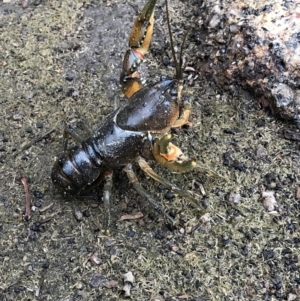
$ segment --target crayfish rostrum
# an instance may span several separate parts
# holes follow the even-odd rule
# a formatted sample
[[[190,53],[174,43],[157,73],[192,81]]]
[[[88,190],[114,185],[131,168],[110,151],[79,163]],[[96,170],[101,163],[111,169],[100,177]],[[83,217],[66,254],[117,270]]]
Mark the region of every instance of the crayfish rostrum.
[[[103,195],[105,213],[104,227],[108,227],[110,216],[110,198],[112,186],[112,172],[122,166],[132,184],[139,193],[149,201],[173,223],[173,219],[157,204],[155,200],[140,184],[132,169],[132,163],[137,162],[144,172],[154,179],[183,197],[199,208],[197,200],[190,194],[164,179],[152,170],[145,160],[155,160],[170,169],[180,172],[188,171],[194,168],[200,168],[196,161],[185,156],[178,147],[171,143],[171,136],[168,132],[174,127],[180,127],[188,122],[190,107],[181,103],[181,89],[177,87],[181,79],[177,73],[177,79],[171,79],[164,77],[157,83],[143,87],[138,69],[149,47],[153,32],[155,0],[149,0],[135,21],[130,35],[129,44],[130,48],[125,55],[120,80],[122,91],[129,100],[109,115],[105,119],[93,133],[87,125],[83,127],[91,136],[84,140],[72,128],[66,128],[64,135],[64,151],[55,162],[51,174],[53,183],[67,195],[79,196],[102,180],[104,180]],[[71,136],[81,144],[67,150],[67,136]]]

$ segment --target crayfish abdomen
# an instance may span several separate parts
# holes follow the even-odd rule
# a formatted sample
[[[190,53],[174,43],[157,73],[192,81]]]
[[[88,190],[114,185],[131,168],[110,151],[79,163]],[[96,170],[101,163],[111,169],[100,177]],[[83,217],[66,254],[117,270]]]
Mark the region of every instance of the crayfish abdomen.
[[[52,169],[51,176],[53,184],[58,188],[66,193],[74,195],[78,194],[82,190],[88,185],[92,183],[99,177],[102,168],[101,163],[102,162],[101,158],[95,151],[92,145],[87,141],[82,143],[81,147],[79,146],[75,146],[60,155],[58,159],[56,160]]]

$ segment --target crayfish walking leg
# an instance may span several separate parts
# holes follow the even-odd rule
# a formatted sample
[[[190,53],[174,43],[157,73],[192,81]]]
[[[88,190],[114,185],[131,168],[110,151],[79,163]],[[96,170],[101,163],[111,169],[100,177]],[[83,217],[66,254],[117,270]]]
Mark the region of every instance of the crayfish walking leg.
[[[106,171],[104,175],[105,183],[103,189],[103,196],[102,198],[104,206],[104,210],[105,212],[103,222],[103,227],[107,232],[111,223],[111,219],[110,208],[111,204],[110,203],[110,199],[113,182],[112,183],[112,178],[113,172],[111,171]]]
[[[160,212],[173,224],[175,224],[175,222],[173,218],[168,214],[165,211],[156,201],[140,184],[135,174],[132,169],[132,165],[130,164],[129,164],[123,169],[127,174],[128,178],[130,182],[134,187],[139,194],[147,199],[149,203],[151,203],[154,207],[154,208]]]

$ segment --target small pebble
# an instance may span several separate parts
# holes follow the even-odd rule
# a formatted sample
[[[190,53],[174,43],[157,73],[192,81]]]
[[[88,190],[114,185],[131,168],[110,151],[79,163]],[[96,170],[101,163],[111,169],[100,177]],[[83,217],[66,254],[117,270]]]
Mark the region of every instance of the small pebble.
[[[226,246],[230,244],[231,240],[229,237],[225,237],[223,240],[223,246]]]
[[[35,94],[31,93],[30,92],[27,96],[26,95],[27,99],[29,99],[29,100],[33,98]]]
[[[262,158],[266,156],[266,149],[260,145],[259,145],[257,150],[256,153],[256,154],[258,158]]]
[[[176,252],[177,254],[183,256],[184,255],[184,251],[180,249],[179,248]]]
[[[82,213],[78,207],[76,207],[74,208],[74,212],[75,218],[79,221],[81,221],[83,218],[83,214]]]
[[[222,131],[226,134],[229,134],[234,135],[235,133],[235,131],[229,128],[227,128]]]
[[[157,232],[154,234],[154,238],[160,240],[164,239],[164,236],[159,232]]]
[[[241,197],[240,193],[236,192],[230,192],[228,199],[229,202],[235,204],[236,204],[240,203],[241,199]]]
[[[83,211],[83,214],[85,217],[89,217],[91,214],[89,210],[87,209]]]
[[[124,285],[123,289],[124,293],[125,296],[128,297],[130,296],[130,292],[131,288],[133,285],[135,278],[132,272],[130,271],[128,272],[127,273],[123,275],[124,279]]]
[[[23,119],[23,115],[19,114],[14,114],[12,117],[12,118],[14,121],[18,121]]]
[[[74,72],[72,71],[67,71],[65,78],[67,81],[73,81],[74,77]]]
[[[177,252],[179,249],[179,247],[175,245],[173,245],[172,247],[171,245],[171,249],[173,252]]]
[[[42,206],[41,202],[37,201],[35,201],[34,204],[35,207],[40,208]]]
[[[266,126],[265,125],[266,123],[264,119],[259,119],[257,122],[257,126],[260,127]]]
[[[168,57],[163,57],[163,63],[166,67],[167,66],[170,64],[170,61]]]
[[[90,258],[90,261],[95,264],[98,265],[101,263],[101,259],[99,258],[97,253],[93,253]]]
[[[242,253],[241,251],[242,255],[247,256],[249,254],[249,250],[248,246],[243,246],[242,249]]]
[[[291,301],[296,300],[298,296],[295,294],[289,293],[288,296],[287,301]]]
[[[277,203],[275,198],[274,193],[273,191],[262,191],[262,197],[263,201],[262,202],[265,209],[270,212],[275,210],[275,206]]]
[[[42,2],[42,0],[35,0],[34,3],[35,6],[37,6],[41,4]]]
[[[33,193],[36,198],[42,199],[44,196],[44,194],[42,192],[38,191],[34,191],[34,193]]]
[[[210,214],[209,213],[205,213],[205,214],[201,216],[201,219],[200,217],[201,222],[205,224],[210,222],[211,220]]]
[[[127,237],[134,237],[134,236],[136,232],[132,230],[131,230],[126,233]]]
[[[264,250],[263,252],[263,256],[265,260],[268,260],[273,258],[275,254],[273,250]]]
[[[41,35],[38,35],[36,38],[38,42],[41,42],[45,40],[45,36]]]
[[[22,0],[22,4],[21,4],[23,9],[27,8],[28,6],[28,0]]]
[[[172,200],[171,199],[175,198],[175,194],[171,191],[168,191],[165,195],[164,197],[168,200]]]
[[[95,274],[97,273],[93,274],[90,277],[89,283],[92,288],[94,288],[103,287],[104,283],[108,280],[105,278],[106,277],[100,274]]]

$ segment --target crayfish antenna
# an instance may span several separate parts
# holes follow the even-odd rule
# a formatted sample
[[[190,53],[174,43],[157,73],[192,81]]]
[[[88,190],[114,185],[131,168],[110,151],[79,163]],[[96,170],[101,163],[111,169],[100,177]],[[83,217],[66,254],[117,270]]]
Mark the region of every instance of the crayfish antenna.
[[[165,0],[166,10],[167,23],[168,27],[170,43],[171,47],[172,54],[175,66],[176,74],[176,78],[178,82],[178,102],[181,103],[183,86],[183,73],[182,69],[183,61],[182,56],[183,58],[183,50],[186,39],[191,28],[191,25],[189,28],[185,33],[183,39],[181,46],[179,57],[179,63],[178,61],[175,52],[173,37],[171,29],[169,14],[168,4],[168,0]]]
[[[178,64],[173,41],[173,37],[171,29],[169,14],[168,4],[168,0],[165,0],[166,10],[167,23],[168,27],[170,41],[172,54],[174,60],[176,72],[176,79],[178,80],[182,79],[182,71],[181,64]],[[182,58],[179,59],[182,61]],[[182,53],[183,52],[179,53],[182,54]]]

